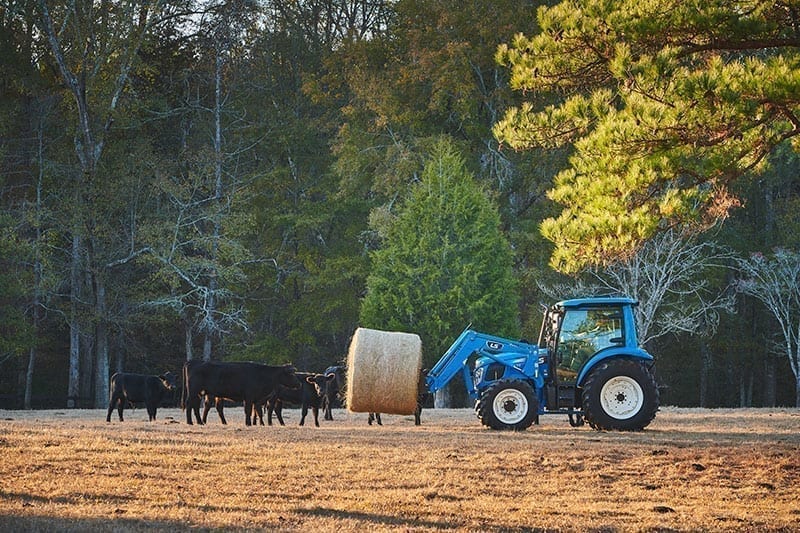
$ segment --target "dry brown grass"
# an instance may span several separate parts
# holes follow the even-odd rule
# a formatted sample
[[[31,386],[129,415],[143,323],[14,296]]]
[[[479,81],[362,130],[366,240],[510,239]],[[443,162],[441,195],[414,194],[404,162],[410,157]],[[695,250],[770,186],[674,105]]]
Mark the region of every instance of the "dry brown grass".
[[[241,409],[230,409],[229,425],[222,426],[212,411],[207,427],[186,426],[181,410],[160,410],[158,422],[148,424],[145,409],[129,412],[125,423],[105,423],[105,411],[0,411],[0,531],[281,530],[332,531],[455,529],[477,531],[537,530],[560,531],[800,531],[800,412],[796,410],[696,410],[664,408],[646,431],[639,433],[610,433],[570,428],[564,417],[544,417],[541,425],[517,434],[484,429],[470,410],[424,410],[422,427],[415,427],[411,416],[384,416],[384,427],[366,425],[366,415],[334,410],[335,421],[298,427],[299,411],[286,410],[287,427],[244,427]]]

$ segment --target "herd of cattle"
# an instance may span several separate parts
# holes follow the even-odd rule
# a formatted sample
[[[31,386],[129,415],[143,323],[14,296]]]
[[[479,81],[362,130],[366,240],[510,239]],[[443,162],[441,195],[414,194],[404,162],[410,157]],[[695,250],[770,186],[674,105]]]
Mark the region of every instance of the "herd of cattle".
[[[183,365],[181,380],[181,406],[186,412],[186,424],[193,425],[192,414],[197,424],[205,424],[210,410],[215,407],[222,424],[226,424],[224,405],[226,401],[243,403],[246,425],[263,424],[263,412],[267,409],[267,423],[272,426],[272,414],[284,426],[282,411],[284,404],[299,406],[301,410],[300,426],[304,425],[309,409],[313,412],[315,425],[319,426],[319,412],[321,408],[325,420],[333,420],[331,408],[342,403],[345,383],[343,366],[331,366],[322,373],[299,372],[291,365],[274,366],[251,362],[208,362],[192,360]],[[107,422],[111,421],[112,413],[116,407],[121,422],[125,407],[144,403],[150,420],[155,420],[157,408],[171,396],[178,385],[176,375],[170,372],[158,376],[128,373],[116,373],[111,378]],[[428,393],[420,392],[414,417],[416,426],[421,424],[420,414]],[[381,424],[380,413],[369,413],[367,422]],[[203,407],[202,417],[199,410],[202,403]]]

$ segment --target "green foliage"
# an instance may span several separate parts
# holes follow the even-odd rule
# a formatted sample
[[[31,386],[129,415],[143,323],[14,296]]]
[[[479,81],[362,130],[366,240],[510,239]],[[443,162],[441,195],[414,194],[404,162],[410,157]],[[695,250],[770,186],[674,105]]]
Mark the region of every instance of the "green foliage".
[[[14,221],[6,212],[0,215],[0,355],[0,365],[9,358],[20,357],[31,347],[35,345],[35,333],[26,314],[27,302],[31,299],[32,271],[29,267],[29,262],[32,252],[30,245],[20,240],[15,230]]]
[[[744,173],[761,171],[765,156],[800,133],[800,59],[796,12],[779,3],[754,1],[732,4],[723,0],[676,2],[628,0],[620,2],[586,2],[566,1],[551,8],[539,8],[540,33],[530,38],[520,35],[497,51],[497,59],[511,68],[511,85],[524,91],[566,94],[563,102],[538,110],[529,104],[510,110],[494,128],[498,139],[516,148],[575,145],[569,168],[559,174],[549,197],[565,206],[561,214],[542,223],[542,233],[557,246],[550,263],[566,273],[627,255],[656,231],[678,224],[702,228],[725,216],[739,201],[729,192],[733,180]]]
[[[364,327],[414,332],[422,336],[426,365],[435,362],[459,331],[471,323],[475,328],[509,336],[518,335],[517,288],[512,269],[512,254],[508,242],[499,229],[499,215],[495,205],[466,169],[463,160],[450,143],[443,140],[434,149],[424,168],[421,178],[387,229],[383,246],[372,254],[372,268],[367,281],[368,290],[361,307],[361,320]]]

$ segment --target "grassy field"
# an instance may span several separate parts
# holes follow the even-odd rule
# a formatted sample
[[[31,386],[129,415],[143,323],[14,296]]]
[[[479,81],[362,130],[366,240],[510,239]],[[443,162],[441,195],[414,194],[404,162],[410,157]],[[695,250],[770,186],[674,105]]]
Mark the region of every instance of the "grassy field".
[[[127,411],[126,421],[106,423],[104,410],[0,411],[0,531],[302,530],[307,531],[459,530],[480,531],[800,531],[800,410],[702,410],[663,408],[646,432],[612,433],[570,427],[565,417],[544,417],[540,425],[519,433],[491,431],[482,427],[470,409],[424,411],[422,427],[413,426],[413,417],[385,415],[383,427],[367,426],[366,415],[335,410],[334,421],[298,427],[299,411],[285,410],[286,427],[245,427],[240,407],[227,409],[228,426],[222,426],[212,411],[208,426],[188,426],[180,409],[162,409],[155,423],[148,423],[145,410]]]

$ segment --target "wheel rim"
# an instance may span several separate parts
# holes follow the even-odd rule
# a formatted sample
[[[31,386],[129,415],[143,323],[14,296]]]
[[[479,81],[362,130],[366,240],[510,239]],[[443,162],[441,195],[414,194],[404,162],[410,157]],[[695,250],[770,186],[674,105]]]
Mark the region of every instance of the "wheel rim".
[[[603,386],[600,393],[600,401],[603,409],[610,417],[621,420],[628,419],[632,417],[638,413],[642,407],[644,402],[644,395],[641,387],[635,379],[627,376],[617,376],[607,381]]]
[[[493,403],[493,411],[497,419],[503,424],[512,425],[519,423],[524,419],[528,412],[528,400],[522,392],[516,389],[506,389],[498,393],[495,397]]]

